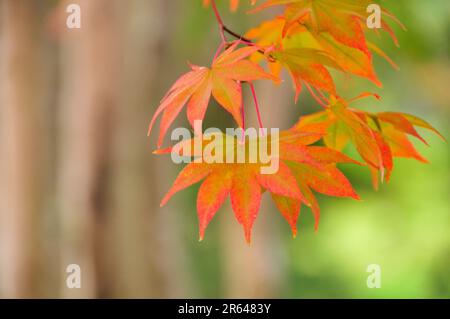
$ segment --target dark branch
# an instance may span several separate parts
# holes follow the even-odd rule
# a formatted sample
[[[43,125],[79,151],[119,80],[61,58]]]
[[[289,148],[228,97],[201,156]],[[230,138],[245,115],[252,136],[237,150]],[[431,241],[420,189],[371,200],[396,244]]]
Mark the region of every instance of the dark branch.
[[[248,39],[241,35],[231,30],[227,27],[224,24],[223,29],[223,30],[232,36],[245,42],[252,43],[253,43],[253,41],[249,39]]]

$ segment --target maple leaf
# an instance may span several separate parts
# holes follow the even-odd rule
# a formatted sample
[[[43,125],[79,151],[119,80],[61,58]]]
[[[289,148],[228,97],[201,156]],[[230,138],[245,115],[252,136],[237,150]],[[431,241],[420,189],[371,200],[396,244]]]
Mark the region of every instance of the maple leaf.
[[[158,147],[161,147],[165,134],[170,126],[181,111],[183,107],[187,104],[187,118],[193,128],[195,120],[203,120],[212,95],[219,105],[229,112],[240,127],[243,127],[242,110],[242,82],[249,82],[261,79],[270,79],[274,81],[279,81],[274,76],[264,71],[262,67],[247,59],[251,55],[260,49],[256,46],[249,46],[237,48],[241,41],[236,41],[214,60],[210,68],[191,65],[192,70],[188,73],[181,76],[171,88],[162,100],[153,117],[149,126],[149,135],[158,116],[162,114],[158,143]]]
[[[262,24],[258,27],[250,30],[245,36],[250,39],[257,39],[258,46],[264,47],[268,61],[269,68],[274,76],[278,77],[282,67],[286,68],[293,81],[296,93],[295,98],[296,103],[305,83],[311,92],[310,86],[328,93],[335,95],[336,89],[333,80],[327,68],[329,67],[342,70],[339,64],[334,60],[332,56],[318,46],[314,47],[306,47],[296,41],[295,43],[289,38],[282,38],[281,32],[286,21],[281,16]],[[256,63],[261,61],[261,55],[251,57]],[[294,35],[298,30],[293,31]]]
[[[375,113],[366,112],[350,108],[348,102],[341,98],[332,97],[327,110],[303,117],[294,127],[299,130],[316,125],[320,123],[327,128],[323,139],[326,146],[340,151],[349,143],[353,144],[360,156],[367,164],[372,174],[374,187],[377,188],[379,179],[377,175],[380,171],[381,180],[389,181],[393,166],[393,157],[401,157],[412,158],[424,162],[428,162],[417,151],[406,135],[414,136],[426,144],[425,140],[419,135],[414,126],[425,128],[434,132],[443,138],[438,131],[426,122],[414,116],[402,113],[387,112]],[[369,96],[371,94],[362,94],[361,96],[350,101],[351,102],[363,97]]]
[[[322,164],[313,166],[294,162],[290,162],[289,165],[293,174],[296,178],[300,189],[311,209],[315,218],[315,228],[318,229],[320,217],[320,208],[312,190],[329,196],[340,197],[350,197],[355,199],[359,199],[348,180],[341,171],[336,168],[336,163],[351,163],[360,165],[360,163],[355,161],[336,151],[323,147],[311,147],[309,150],[311,155]],[[301,202],[297,199],[271,194],[279,210],[291,225],[295,236],[296,230],[295,226],[300,210]]]
[[[181,142],[181,147],[175,147],[156,153],[166,153],[170,151],[175,151],[186,156],[193,156],[197,158],[180,172],[173,185],[161,202],[162,207],[177,192],[203,180],[197,195],[197,208],[199,223],[199,231],[200,241],[204,238],[205,229],[224,202],[228,196],[231,200],[231,206],[237,220],[244,228],[245,237],[247,242],[251,241],[252,228],[259,211],[262,193],[268,190],[282,215],[288,222],[295,238],[297,231],[297,221],[301,204],[311,207],[316,221],[316,229],[319,221],[320,211],[312,190],[331,196],[358,198],[349,181],[336,167],[336,163],[344,162],[349,163],[358,163],[339,152],[323,147],[307,146],[321,138],[321,134],[310,132],[301,132],[297,130],[283,131],[278,138],[279,146],[279,170],[272,174],[262,174],[261,169],[264,165],[259,160],[251,164],[247,158],[245,163],[212,163],[205,158],[204,150],[208,147],[204,136]],[[222,154],[224,160],[231,144],[234,151],[238,148],[248,150],[251,139],[246,140],[243,144],[231,136],[233,143],[221,144],[223,148]],[[188,145],[200,143],[202,148],[193,153]],[[203,157],[203,161],[199,162],[199,156]]]
[[[231,11],[235,11],[237,10],[239,6],[240,0],[230,0],[230,9]],[[212,0],[203,0],[203,5],[206,7],[210,5],[211,1]],[[252,5],[255,5],[257,0],[252,0],[250,1]]]
[[[286,50],[316,50],[316,52],[321,52],[321,57],[326,56],[328,60],[324,61],[313,56],[308,57],[304,56],[311,64],[320,65],[320,70],[318,74],[323,76],[325,80],[322,81],[322,89],[330,93],[334,85],[330,84],[331,76],[323,69],[326,67],[331,67],[340,71],[356,75],[367,78],[373,82],[378,86],[382,86],[378,78],[373,67],[371,52],[364,52],[336,41],[328,32],[317,32],[303,25],[297,25],[289,30],[288,34],[283,38],[282,31],[286,23],[285,17],[277,17],[274,19],[266,22],[246,33],[246,37],[250,39],[256,39],[256,43],[260,46],[265,47],[269,47],[281,43],[280,47]],[[392,65],[397,68],[394,62],[380,49],[375,45],[370,42],[370,48],[375,51]],[[255,63],[261,61],[261,55],[253,57]],[[277,58],[272,53],[270,57]]]
[[[310,85],[319,90],[323,90],[328,93],[335,95],[336,89],[332,78],[329,72],[325,66],[329,66],[339,68],[339,66],[323,51],[313,49],[301,48],[290,48],[288,49],[282,49],[273,51],[271,54],[276,60],[288,70],[294,84],[296,92],[295,98],[296,102],[302,90],[303,83]]]
[[[253,10],[254,12],[275,6],[285,6],[284,16],[286,21],[282,31],[284,36],[287,34],[289,29],[297,23],[301,23],[309,27],[317,33],[327,32],[338,42],[366,53],[369,53],[364,34],[365,19],[367,18],[367,7],[374,2],[371,0],[269,0]],[[398,44],[394,32],[383,18],[381,25],[391,36],[396,44]],[[383,14],[391,18],[404,29],[406,28],[392,14],[383,8]]]
[[[363,26],[367,6],[372,2],[365,0],[346,0],[337,2],[336,0],[270,0],[254,10],[256,11],[273,6],[282,5],[287,6],[283,17],[277,17],[248,32],[246,36],[251,39],[258,39],[257,43],[262,46],[278,45],[284,48],[306,48],[319,50],[324,52],[339,66],[339,70],[367,78],[380,87],[382,86],[373,67],[371,50],[386,60],[397,70],[397,65],[379,48],[374,44],[366,41]],[[317,73],[323,77],[322,85],[330,89],[330,77],[322,65]],[[398,46],[398,42],[393,31],[383,19],[382,26],[392,37]],[[390,17],[404,29],[403,25],[387,10],[383,10],[383,14]]]

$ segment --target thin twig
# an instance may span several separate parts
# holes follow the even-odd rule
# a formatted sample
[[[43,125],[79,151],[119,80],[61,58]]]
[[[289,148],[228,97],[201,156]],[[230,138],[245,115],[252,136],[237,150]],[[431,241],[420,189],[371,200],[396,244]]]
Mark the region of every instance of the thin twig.
[[[220,35],[221,35],[222,43],[227,43],[225,32],[229,34],[239,40],[244,44],[251,46],[251,45],[255,45],[253,41],[233,31],[226,26],[225,25],[221,17],[216,4],[214,0],[211,1],[211,2],[214,13],[217,21],[219,25]],[[266,58],[268,58],[269,62],[275,62],[275,59],[271,56],[270,55]],[[263,55],[266,55],[264,50],[261,49],[257,51],[257,52]]]
[[[253,43],[253,41],[231,30],[227,27],[224,24],[223,26],[223,30],[232,36],[245,42],[249,44],[252,43]]]
[[[326,101],[326,104],[329,104],[329,100],[322,91],[323,90],[321,90],[317,88],[316,89],[317,91],[322,98],[325,103]]]
[[[256,93],[254,86],[252,82],[248,82],[249,86],[250,86],[253,97],[255,104],[256,111],[260,128],[262,129],[264,128],[263,125],[261,117],[260,108],[259,110],[259,105]]]
[[[217,58],[222,50],[226,45],[226,42],[221,42],[221,43],[216,52],[213,59],[213,64],[214,62]]]
[[[325,108],[327,108],[327,106],[316,94],[308,83],[304,82],[304,83],[308,90],[316,101],[322,106]]]
[[[222,38],[222,42],[226,43],[227,41],[225,34],[225,27],[223,21],[217,8],[217,6],[215,0],[212,0],[211,3],[215,16],[219,25],[221,38]]]
[[[242,131],[243,129],[241,141],[243,144],[245,141],[245,126],[246,128],[245,119],[245,114],[244,103],[244,99],[241,100],[241,104],[242,122]],[[238,82],[242,91],[242,85],[240,81]]]

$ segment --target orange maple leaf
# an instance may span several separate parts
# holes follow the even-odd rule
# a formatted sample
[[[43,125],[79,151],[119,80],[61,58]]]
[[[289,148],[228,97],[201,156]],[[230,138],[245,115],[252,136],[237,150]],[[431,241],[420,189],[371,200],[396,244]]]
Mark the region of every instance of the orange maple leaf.
[[[410,114],[387,112],[373,113],[357,110],[349,107],[349,102],[341,98],[331,97],[329,107],[325,111],[302,117],[295,127],[300,130],[312,126],[321,124],[326,127],[326,133],[323,138],[326,146],[340,151],[349,143],[353,144],[359,154],[367,164],[373,176],[373,184],[377,189],[379,180],[377,172],[381,172],[381,180],[389,181],[393,166],[393,157],[400,157],[413,158],[422,162],[428,162],[417,151],[406,135],[411,135],[426,143],[413,126],[425,128],[434,132],[443,138],[438,131],[426,122]],[[351,100],[350,103],[359,98],[368,96],[371,94],[363,94],[359,97]]]
[[[267,0],[266,2],[253,10],[254,12],[275,6],[285,6],[285,10],[284,15],[286,22],[283,28],[283,36],[287,34],[289,29],[297,23],[303,24],[318,33],[327,32],[337,41],[347,46],[355,48],[364,52],[368,53],[367,45],[364,34],[365,19],[367,15],[367,7],[375,1],[369,0]],[[382,28],[386,30],[391,36],[396,44],[399,44],[394,33],[386,21],[382,19]],[[384,9],[382,9],[383,14],[391,18],[404,29],[406,29],[393,14]]]
[[[226,198],[230,195],[232,208],[238,221],[243,227],[247,242],[251,242],[251,231],[259,210],[262,192],[267,190],[271,195],[282,215],[288,222],[295,238],[297,231],[296,225],[300,209],[301,203],[311,207],[318,227],[320,211],[312,190],[331,196],[359,198],[348,180],[336,167],[336,163],[358,163],[339,152],[325,147],[307,146],[321,138],[321,134],[302,132],[295,130],[280,132],[279,143],[279,170],[273,174],[262,174],[260,169],[264,165],[260,162],[252,163],[209,163],[205,160],[201,163],[195,161],[187,165],[180,173],[169,191],[161,202],[162,207],[177,192],[203,180],[198,193],[197,200],[200,240],[204,238],[205,229],[222,205]],[[248,150],[250,140],[241,143],[234,139],[233,147],[241,147]],[[189,156],[195,155],[204,156],[202,152],[193,154],[181,147],[176,151]],[[182,142],[185,146],[196,142],[191,140]],[[204,139],[200,139],[200,143],[204,144]],[[175,150],[172,148],[164,152]],[[225,148],[222,154],[226,154]]]
[[[162,100],[153,117],[149,126],[149,135],[158,116],[162,113],[162,119],[160,125],[160,132],[158,142],[158,147],[161,146],[165,135],[168,129],[185,105],[187,104],[187,117],[193,128],[195,120],[203,120],[212,95],[219,104],[221,106],[232,115],[234,119],[241,128],[243,126],[242,111],[242,90],[241,83],[262,79],[270,79],[274,81],[279,81],[274,76],[264,71],[262,67],[251,61],[246,58],[259,50],[259,46],[250,46],[237,48],[240,42],[236,40],[231,46],[216,58],[214,59],[211,68],[190,65],[192,70],[188,73],[180,77]]]
[[[317,88],[321,88],[327,92],[332,93],[334,86],[331,82],[331,77],[324,67],[331,67],[340,71],[356,75],[367,78],[378,86],[382,86],[373,68],[372,55],[370,52],[360,50],[337,41],[331,36],[329,32],[316,32],[304,25],[300,25],[290,28],[286,37],[282,37],[282,31],[286,23],[285,17],[276,17],[275,19],[265,22],[259,26],[247,32],[245,36],[250,39],[255,40],[258,45],[266,48],[277,47],[280,52],[292,50],[298,51],[303,58],[309,62],[308,69],[319,78],[320,74],[323,78],[320,86],[314,86]],[[384,58],[392,65],[397,68],[394,62],[380,49],[375,45],[371,43],[369,45],[371,49]],[[320,52],[318,56],[303,54],[302,50]],[[251,58],[257,62],[261,61],[261,55],[256,55]],[[270,61],[269,66],[274,64],[278,61]],[[276,54],[269,55],[276,60]],[[311,70],[311,64],[316,66]]]

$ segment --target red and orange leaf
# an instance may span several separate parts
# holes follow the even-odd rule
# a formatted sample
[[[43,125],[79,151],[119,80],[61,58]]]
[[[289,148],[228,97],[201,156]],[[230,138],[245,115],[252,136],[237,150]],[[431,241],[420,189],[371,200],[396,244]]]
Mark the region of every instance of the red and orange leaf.
[[[355,199],[359,199],[359,197],[356,193],[348,180],[334,165],[330,164],[321,165],[320,168],[311,167],[304,164],[296,163],[290,165],[295,176],[300,180],[316,191],[329,196],[340,197],[350,197]]]
[[[368,165],[373,177],[374,188],[378,188],[378,179],[389,181],[393,166],[393,157],[405,157],[417,159],[422,162],[427,162],[416,150],[413,145],[408,139],[406,134],[414,136],[426,144],[424,139],[419,135],[414,126],[422,127],[432,131],[442,137],[436,129],[426,122],[416,117],[401,113],[384,112],[380,113],[369,113],[349,108],[347,102],[341,98],[332,98],[326,112],[321,112],[304,117],[296,124],[295,129],[302,129],[307,126],[323,124],[327,126],[327,130],[323,137],[326,146],[340,151],[349,143],[353,144],[359,154]],[[371,94],[365,93],[350,101],[369,96]],[[336,158],[334,162],[340,162]]]
[[[239,223],[243,226],[246,240],[250,243],[252,226],[258,214],[262,191],[267,190],[272,196],[281,213],[285,217],[292,229],[294,236],[297,232],[296,223],[301,203],[311,207],[316,220],[316,228],[318,223],[319,213],[319,208],[310,188],[331,196],[359,198],[346,178],[336,167],[336,163],[358,163],[339,152],[322,147],[308,146],[301,142],[310,143],[313,136],[317,141],[317,134],[293,130],[280,133],[279,141],[279,163],[278,170],[271,174],[263,174],[260,169],[266,164],[258,163],[226,164],[226,152],[222,153],[223,163],[209,163],[205,161],[200,163],[190,164],[180,173],[173,186],[163,200],[162,205],[176,192],[185,188],[206,178],[200,187],[197,200],[200,239],[203,239],[206,228],[229,194],[231,198],[232,208]],[[204,140],[204,135],[193,140],[179,142],[181,146],[189,148],[196,143],[204,150],[208,147]],[[243,147],[245,150],[252,139],[246,140],[244,147],[236,138],[232,138],[234,142],[234,147]],[[192,151],[186,151],[175,146],[172,150],[184,155],[193,155]],[[229,147],[221,143],[222,147]]]
[[[364,35],[363,28],[368,17],[367,7],[375,2],[370,0],[313,0],[268,0],[253,10],[254,12],[275,6],[285,6],[284,18],[287,20],[283,30],[283,35],[288,34],[290,28],[299,23],[303,24],[311,28],[316,32],[328,32],[339,42],[345,45],[359,50],[368,53],[367,44]],[[390,34],[396,44],[397,42],[395,35],[388,23],[383,18],[382,23],[382,28]],[[395,17],[395,16],[386,10],[383,10],[383,14],[391,18],[404,29],[404,27]]]
[[[370,165],[377,169],[382,169],[383,166],[382,157],[373,133],[369,126],[356,114],[347,108],[346,102],[342,99],[338,99],[330,105],[330,109],[333,115],[339,123],[341,123],[345,132],[363,159]]]
[[[395,64],[384,52],[375,45],[366,41],[363,28],[369,15],[366,11],[367,6],[374,2],[366,0],[344,0],[340,1],[332,0],[269,0],[254,10],[255,11],[274,6],[285,6],[286,10],[283,17],[278,17],[262,24],[258,27],[251,30],[245,35],[251,39],[255,39],[259,45],[264,46],[272,45],[276,46],[280,45],[285,48],[310,48],[323,50],[331,56],[343,71],[367,78],[378,86],[382,86],[373,68],[371,52],[370,54],[369,48],[387,60],[393,67],[398,68]],[[396,42],[395,35],[387,23],[383,19],[382,27],[392,35]],[[391,18],[403,28],[405,27],[390,13],[383,9],[383,15]],[[296,37],[302,33],[307,37],[300,42]],[[312,42],[311,36],[317,40]]]
[[[262,79],[269,79],[275,81],[279,81],[274,76],[266,72],[257,64],[248,60],[244,60],[260,49],[256,46],[249,46],[238,48],[240,41],[236,41],[227,49],[215,59],[211,68],[202,67],[191,65],[192,71],[180,77],[171,88],[162,100],[153,117],[149,126],[149,135],[158,117],[162,114],[162,118],[160,126],[160,132],[158,140],[158,148],[162,145],[165,136],[169,128],[183,108],[188,103],[187,116],[191,126],[194,126],[194,121],[203,119],[205,115],[211,95],[212,95],[221,106],[231,114],[239,126],[243,126],[242,114],[240,109],[242,104],[242,98],[241,81],[252,81]]]
[[[259,46],[266,47],[270,52],[268,62],[269,67],[277,76],[279,65],[283,65],[289,72],[295,84],[297,96],[301,90],[303,81],[315,87],[329,93],[334,91],[334,83],[326,68],[330,67],[344,72],[367,78],[378,86],[382,86],[373,68],[372,55],[366,48],[362,50],[339,42],[327,31],[318,32],[311,28],[296,24],[295,27],[290,28],[287,36],[283,39],[282,32],[286,20],[280,16],[249,31],[246,36],[256,41]],[[255,55],[252,59],[257,62],[261,62],[261,55]]]
[[[441,134],[433,127],[430,124],[419,118],[405,113],[383,112],[379,113],[366,113],[364,114],[375,123],[375,127],[378,131],[380,135],[380,139],[383,139],[385,144],[389,147],[393,157],[402,157],[413,158],[425,163],[428,161],[421,155],[417,151],[413,145],[408,139],[407,135],[414,136],[426,145],[429,145],[417,131],[414,126],[422,127],[431,131],[445,140]]]

